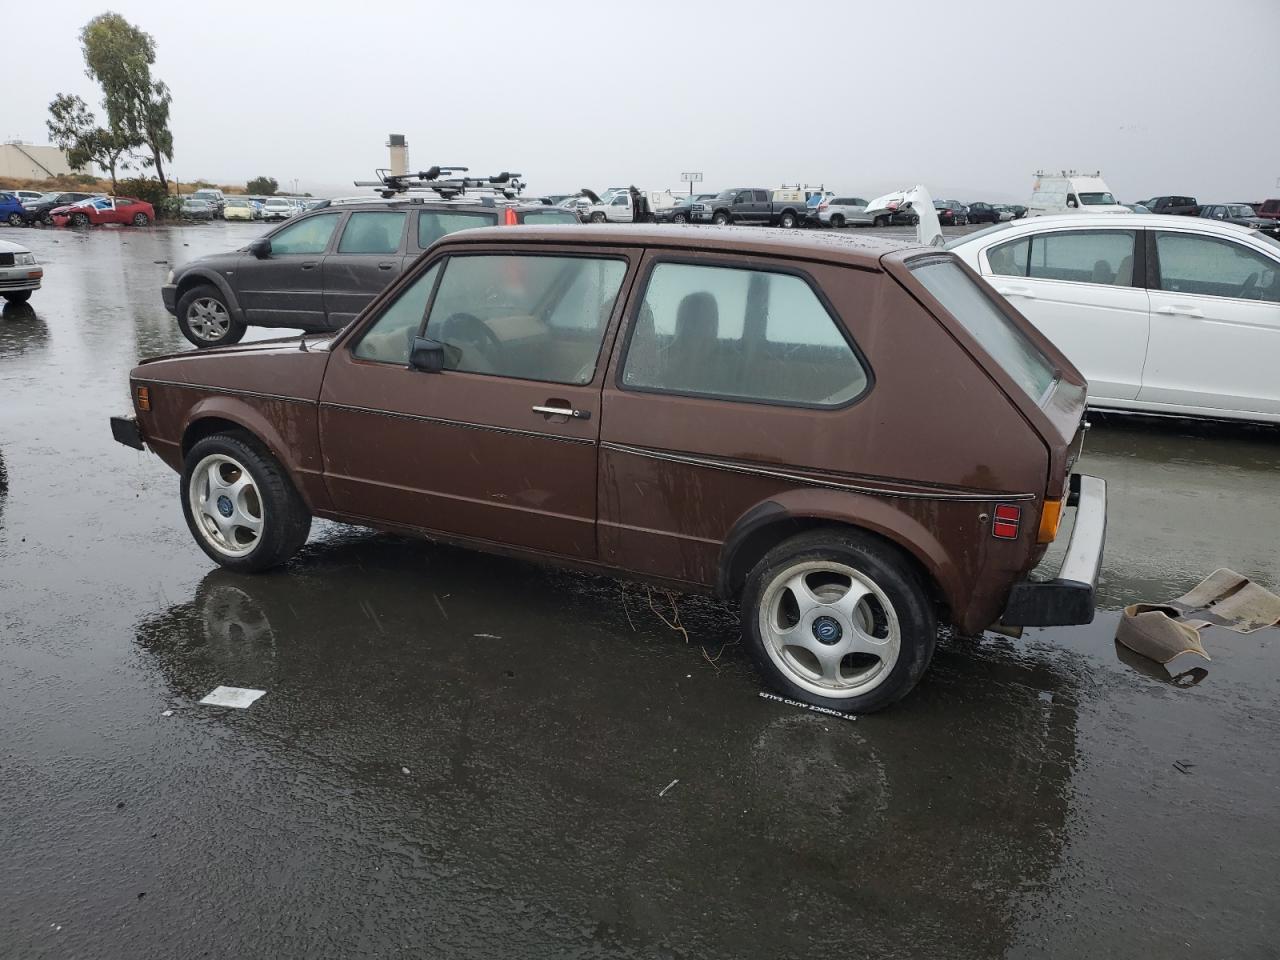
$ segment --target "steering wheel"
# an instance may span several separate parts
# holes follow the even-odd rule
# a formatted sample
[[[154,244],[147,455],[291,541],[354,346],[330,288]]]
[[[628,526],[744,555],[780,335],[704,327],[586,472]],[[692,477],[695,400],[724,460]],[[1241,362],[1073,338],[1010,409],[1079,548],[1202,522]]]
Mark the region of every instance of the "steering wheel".
[[[1259,273],[1256,271],[1249,275],[1242,285],[1238,298],[1243,299],[1248,299],[1256,288],[1259,278]]]
[[[480,372],[496,372],[495,362],[502,354],[502,345],[493,332],[482,320],[470,313],[460,312],[450,315],[440,327],[439,339],[445,343],[447,352],[451,353],[451,359],[455,369],[464,356],[463,344],[476,348],[474,354],[468,356],[468,368]]]

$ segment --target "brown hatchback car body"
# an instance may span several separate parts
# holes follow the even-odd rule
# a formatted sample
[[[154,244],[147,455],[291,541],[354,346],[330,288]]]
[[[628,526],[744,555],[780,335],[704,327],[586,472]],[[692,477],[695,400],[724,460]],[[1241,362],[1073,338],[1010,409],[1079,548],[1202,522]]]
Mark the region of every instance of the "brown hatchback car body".
[[[881,540],[910,558],[944,618],[969,634],[995,624],[1081,623],[1090,620],[1106,512],[1077,523],[1068,557],[1074,569],[1046,585],[1026,579],[1056,532],[1058,511],[1078,498],[1079,482],[1068,477],[1083,438],[1086,382],[1060,351],[948,252],[886,241],[756,230],[565,226],[473,230],[448,236],[337,335],[242,345],[147,360],[130,373],[137,423],[113,422],[121,442],[142,441],[180,473],[187,453],[202,437],[233,429],[250,433],[279,463],[312,515],[600,570],[736,600],[753,566],[779,543],[802,532],[836,525]],[[799,277],[817,294],[857,351],[869,381],[860,396],[843,405],[823,408],[642,390],[625,385],[620,371],[653,265],[667,262],[765,270]],[[485,253],[610,257],[627,266],[589,383],[564,384],[449,370],[440,373],[360,359],[351,348],[407,286],[445,258]],[[912,272],[937,258],[955,262],[1054,369],[1045,396],[1032,398]],[[1017,516],[1011,539],[992,534],[1009,509]]]

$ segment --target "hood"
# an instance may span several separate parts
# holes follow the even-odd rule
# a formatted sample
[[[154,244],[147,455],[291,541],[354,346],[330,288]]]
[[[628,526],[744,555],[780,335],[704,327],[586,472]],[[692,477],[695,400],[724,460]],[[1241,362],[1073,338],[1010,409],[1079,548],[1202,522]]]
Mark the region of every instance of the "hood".
[[[275,338],[226,346],[200,349],[194,352],[189,350],[145,358],[140,361],[140,366],[173,361],[187,362],[226,356],[259,356],[275,354],[326,352],[340,331]]]
[[[581,196],[585,196],[592,204],[598,204],[601,202],[599,196],[592,191],[586,188],[582,188],[579,192]]]

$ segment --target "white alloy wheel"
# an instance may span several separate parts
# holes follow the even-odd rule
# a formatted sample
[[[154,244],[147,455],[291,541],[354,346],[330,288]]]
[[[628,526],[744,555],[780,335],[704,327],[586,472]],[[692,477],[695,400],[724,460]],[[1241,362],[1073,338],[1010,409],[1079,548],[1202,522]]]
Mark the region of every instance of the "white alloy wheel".
[[[190,510],[198,531],[209,546],[220,554],[233,558],[246,556],[258,545],[263,532],[265,517],[262,498],[252,477],[246,468],[232,457],[222,454],[210,454],[202,459],[191,474],[188,493]]]

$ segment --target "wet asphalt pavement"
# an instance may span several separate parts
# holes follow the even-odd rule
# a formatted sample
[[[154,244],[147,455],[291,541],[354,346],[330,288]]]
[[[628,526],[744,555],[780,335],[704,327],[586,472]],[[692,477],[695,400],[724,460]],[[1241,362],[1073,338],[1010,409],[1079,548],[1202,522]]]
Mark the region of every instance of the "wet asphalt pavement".
[[[46,267],[45,289],[0,320],[0,593],[0,958],[367,957],[1275,957],[1280,934],[1280,688],[1280,631],[1205,633],[1208,674],[1197,685],[1171,684],[1120,661],[1112,637],[1122,604],[1175,597],[1220,565],[1280,585],[1280,430],[1096,419],[1081,467],[1110,481],[1110,524],[1100,612],[1093,626],[944,641],[920,688],[889,712],[846,722],[762,699],[730,615],[709,600],[679,601],[691,643],[662,623],[670,608],[642,588],[318,522],[301,557],[279,572],[246,578],[218,571],[188,537],[173,475],[157,458],[113,443],[106,417],[128,410],[126,373],[138,357],[187,348],[157,293],[170,264],[244,243],[261,226],[217,224],[148,230],[8,230],[1,237],[26,241]],[[267,690],[247,712],[196,705],[218,683]]]

